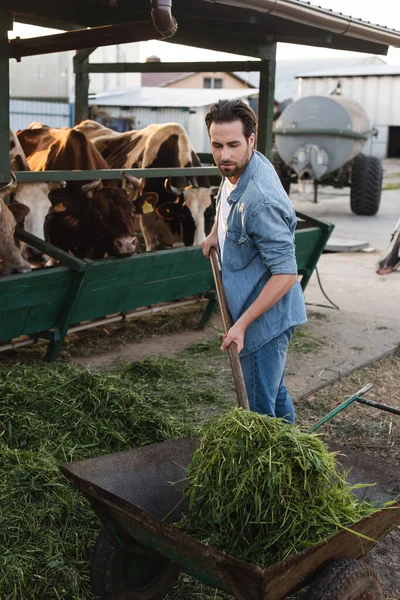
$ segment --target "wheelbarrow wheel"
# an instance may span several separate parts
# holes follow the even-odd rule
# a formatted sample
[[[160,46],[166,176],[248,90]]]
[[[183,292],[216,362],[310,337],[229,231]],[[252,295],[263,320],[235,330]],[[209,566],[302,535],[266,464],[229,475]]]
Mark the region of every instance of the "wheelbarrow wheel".
[[[307,600],[385,600],[384,592],[376,572],[362,561],[356,560],[337,560],[329,564],[314,581],[309,588],[307,596]]]
[[[133,547],[127,550],[120,547],[108,530],[104,529],[100,532],[93,550],[90,571],[90,578],[93,594],[99,600],[162,600],[178,578],[181,570],[178,566],[159,555],[154,554],[142,547]]]

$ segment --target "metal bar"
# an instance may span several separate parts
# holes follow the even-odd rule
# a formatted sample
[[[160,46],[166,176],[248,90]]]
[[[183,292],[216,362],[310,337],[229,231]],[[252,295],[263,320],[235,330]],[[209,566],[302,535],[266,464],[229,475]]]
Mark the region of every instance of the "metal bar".
[[[95,27],[91,29],[82,29],[63,33],[32,38],[22,39],[16,38],[8,42],[8,57],[18,59],[22,57],[27,56],[73,50],[133,42],[146,41],[150,39],[163,40],[167,37],[161,34],[155,28],[152,21],[149,20],[145,21],[139,21],[120,24]]]
[[[76,171],[38,171],[14,172],[19,183],[51,181],[82,181],[100,178],[105,180],[114,179],[122,179],[124,171],[138,178],[170,177],[187,176],[204,176],[221,175],[217,167],[185,167],[183,168],[163,168],[158,169],[154,168],[138,169],[110,169],[98,170]],[[8,180],[10,179],[8,173]]]
[[[346,400],[341,404],[326,415],[316,423],[310,428],[309,427],[308,433],[312,433],[318,430],[322,426],[328,422],[338,414],[349,406],[353,403],[358,400],[358,398],[371,389],[374,386],[371,384],[367,384],[355,394]]]
[[[150,314],[155,314],[163,311],[181,308],[185,306],[206,302],[206,299],[195,299],[185,301],[158,305],[143,309],[137,309],[111,317],[95,320],[82,325],[73,326],[68,329],[66,336],[70,334],[110,323],[136,318]],[[40,336],[39,334],[35,336],[21,341],[16,340],[16,341],[0,345],[0,352],[35,344]]]
[[[257,149],[271,159],[272,149],[272,133],[273,125],[274,103],[275,77],[276,61],[275,57],[261,61],[259,93],[258,116]],[[273,44],[276,51],[276,44]]]
[[[35,111],[35,116],[46,117],[56,117],[69,118],[70,116],[70,112],[65,114],[59,113],[40,113]],[[27,115],[32,116],[33,113],[28,111],[20,111],[10,110],[10,115]]]
[[[189,63],[183,62],[179,63],[173,62],[145,63],[90,63],[74,64],[74,71],[84,73],[106,73],[110,72],[121,73],[129,72],[136,73],[176,73],[187,72],[189,67],[191,72],[199,73],[211,71],[216,72],[220,71],[225,72],[241,71],[254,72],[259,71],[261,63],[258,61],[215,61],[210,62],[199,62]]]
[[[89,117],[89,76],[87,72],[82,72],[82,67],[89,65],[89,57],[96,48],[87,48],[85,49],[77,50],[75,55],[73,58],[73,64],[75,76],[75,97],[74,124],[76,125]]]
[[[357,398],[356,401],[362,404],[388,412],[395,414],[399,416],[400,416],[400,410],[393,407],[364,398]]]
[[[77,125],[84,120],[89,118],[89,77],[88,73],[80,73],[75,71],[75,107],[74,124]],[[74,66],[78,64],[81,66],[90,64],[86,58],[83,63],[75,63],[74,61]]]
[[[73,61],[74,65],[77,64],[84,63],[88,58],[94,51],[96,48],[94,47],[92,48],[87,48],[79,50],[77,50],[75,56],[74,54]]]
[[[45,355],[44,360],[47,362],[54,362],[57,358],[66,334],[70,325],[74,309],[83,289],[86,275],[90,269],[90,264],[86,263],[86,269],[83,271],[74,271],[73,278],[70,288],[65,296],[65,301],[61,311],[57,318],[57,330],[48,332],[50,339]]]
[[[9,10],[1,8],[0,11],[0,103],[0,183],[4,183],[10,181],[10,138],[9,129],[10,125],[9,120],[9,72],[8,47],[8,33],[10,18]]]
[[[364,133],[360,133],[346,130],[334,129],[298,129],[294,128],[292,129],[274,129],[273,131],[274,135],[292,136],[311,135],[318,135],[339,137],[343,137],[347,138],[356,139],[366,140],[376,135],[376,130],[374,129],[368,132]]]

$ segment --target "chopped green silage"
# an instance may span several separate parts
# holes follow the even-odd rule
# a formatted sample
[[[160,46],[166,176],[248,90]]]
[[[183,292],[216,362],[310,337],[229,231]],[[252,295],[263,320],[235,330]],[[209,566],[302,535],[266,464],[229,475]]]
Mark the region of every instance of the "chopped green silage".
[[[199,404],[205,401],[219,404],[222,395],[214,390],[213,372],[197,370],[188,360],[149,359],[125,365],[106,373],[93,372],[65,364],[28,366],[20,365],[0,370],[0,600],[87,600],[91,598],[88,573],[91,552],[100,524],[85,498],[70,485],[58,469],[61,464],[192,434],[199,429],[192,424],[200,421]]]
[[[358,502],[336,464],[335,456],[316,435],[310,435],[279,419],[265,417],[238,408],[211,420],[203,429],[200,448],[196,452],[187,473],[188,481],[184,493],[190,500],[188,512],[176,526],[185,533],[232,556],[264,568],[325,539],[332,534],[371,514],[375,509],[372,505]]]

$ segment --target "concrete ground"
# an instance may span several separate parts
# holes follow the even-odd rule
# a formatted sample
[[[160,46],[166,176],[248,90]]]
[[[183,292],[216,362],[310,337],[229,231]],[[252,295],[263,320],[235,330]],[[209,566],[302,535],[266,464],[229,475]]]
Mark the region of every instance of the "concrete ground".
[[[390,236],[400,215],[400,189],[383,190],[380,210],[375,217],[363,217],[352,214],[349,204],[349,191],[324,188],[318,203],[314,205],[312,193],[292,193],[291,198],[297,210],[335,224],[333,236],[348,240],[354,239],[368,242],[373,252],[324,253],[317,264],[322,291],[315,272],[312,277],[306,290],[305,297],[310,315],[310,329],[324,344],[317,354],[302,356],[300,366],[295,355],[288,358],[287,382],[295,397],[310,393],[314,389],[333,381],[358,367],[373,361],[390,352],[400,344],[400,271],[381,276],[376,274],[376,266],[390,240]],[[400,185],[400,160],[384,161],[385,176],[384,183],[396,181]],[[330,304],[323,292],[341,309],[321,308]],[[316,318],[311,315],[316,311],[326,318]],[[301,378],[297,377],[299,370],[305,375]]]

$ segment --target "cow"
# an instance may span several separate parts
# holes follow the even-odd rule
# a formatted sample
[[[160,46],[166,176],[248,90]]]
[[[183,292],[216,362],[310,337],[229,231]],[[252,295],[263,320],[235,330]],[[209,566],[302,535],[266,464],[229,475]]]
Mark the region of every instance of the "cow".
[[[19,273],[28,273],[31,269],[29,263],[22,257],[20,248],[18,242],[15,241],[14,236],[16,224],[22,221],[29,214],[29,208],[18,202],[14,202],[8,206],[5,204],[4,199],[16,189],[16,182],[14,178],[10,183],[4,186],[0,190],[0,277],[16,272]]]
[[[168,180],[161,178],[148,178],[144,180],[142,192],[156,192],[159,198],[155,213],[147,213],[139,217],[140,228],[143,234],[147,251],[151,251],[162,245],[171,246],[176,242],[183,242],[185,246],[199,245],[211,230],[215,216],[214,197],[207,177],[186,178],[181,177]],[[118,134],[94,121],[86,120],[75,126],[76,130],[84,133],[102,154],[110,168],[157,168],[201,166],[199,158],[193,148],[185,129],[180,124],[172,123],[151,125],[143,129]]]
[[[58,188],[65,186],[65,182],[56,183],[56,182],[37,182],[33,183],[20,183],[15,185],[10,195],[11,202],[18,202],[28,207],[29,211],[24,221],[24,230],[44,240],[44,219],[50,208],[51,204],[48,197],[50,192]],[[10,132],[10,167],[12,172],[17,171],[25,172],[30,170],[25,154],[17,137],[11,129]]]
[[[52,207],[45,219],[45,234],[46,240],[64,250],[71,253],[80,258],[98,259],[107,256],[127,256],[138,253],[140,249],[139,242],[134,229],[135,218],[144,210],[146,203],[152,211],[158,199],[155,193],[145,193],[133,199],[141,185],[141,181],[126,174],[130,181],[129,193],[126,189],[103,187],[101,180],[96,180],[85,185],[81,188],[79,197],[69,193],[68,189],[56,190],[49,195]]]
[[[102,258],[105,254],[117,256],[136,253],[139,248],[138,240],[133,230],[133,223],[145,202],[151,205],[155,203],[155,194],[142,194],[132,203],[140,191],[141,183],[137,178],[125,176],[125,190],[117,187],[117,181],[108,181],[104,188],[101,181],[91,182],[68,182],[64,190],[56,190],[50,193],[49,197],[52,207],[45,220],[45,238],[53,244],[82,258]],[[35,123],[33,127],[18,132],[17,137],[26,156],[29,167],[34,171],[57,170],[80,170],[109,169],[108,165],[99,152],[87,139],[83,133],[69,128],[55,129]]]

